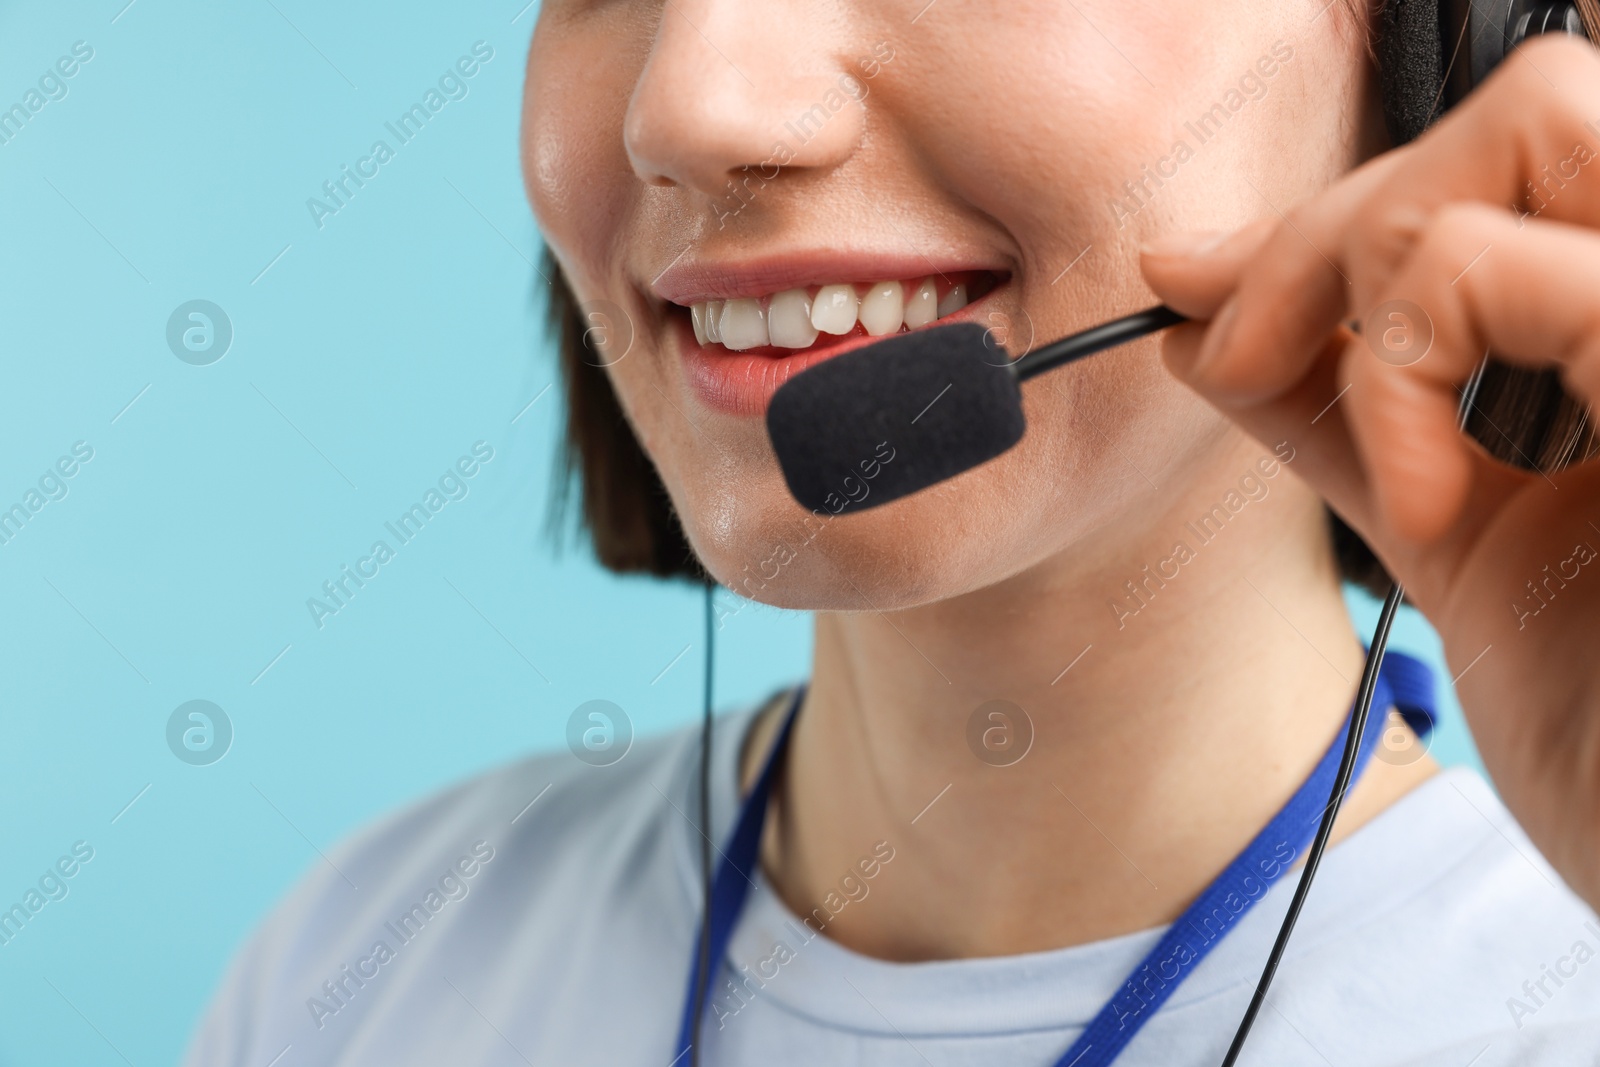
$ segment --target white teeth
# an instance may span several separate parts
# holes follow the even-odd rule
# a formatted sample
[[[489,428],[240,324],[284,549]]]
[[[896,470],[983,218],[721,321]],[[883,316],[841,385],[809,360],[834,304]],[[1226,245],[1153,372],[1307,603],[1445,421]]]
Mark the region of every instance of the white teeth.
[[[883,336],[898,331],[904,321],[904,293],[902,285],[897,281],[888,281],[875,284],[862,298],[859,313],[859,321],[869,336]]]
[[[960,310],[966,306],[968,302],[966,286],[958,283],[937,302],[937,316],[941,318]]]
[[[735,351],[740,351],[770,344],[765,314],[759,302],[756,298],[732,298],[724,305],[718,326],[718,333],[724,346]]]
[[[819,332],[812,321],[812,302],[805,289],[791,289],[778,294],[771,299],[768,311],[768,326],[771,344],[778,347],[797,349],[809,347],[816,339]]]
[[[820,332],[836,335],[848,334],[856,325],[859,302],[853,286],[842,284],[822,286],[813,302],[811,312],[811,322]]]
[[[937,290],[932,277],[922,281],[906,301],[903,318],[905,326],[909,329],[915,329],[932,322],[938,317],[937,306]]]
[[[724,301],[718,300],[707,301],[704,319],[704,330],[709,343],[721,343],[721,338],[719,326]]]
[[[918,329],[963,309],[969,302],[966,284],[954,284],[941,298],[936,277],[926,277],[909,284],[893,279],[872,284],[861,294],[855,285],[844,283],[821,285],[813,296],[809,288],[794,288],[768,296],[701,301],[689,307],[695,341],[701,345],[719,344],[736,352],[770,345],[791,350],[810,348],[821,334],[840,336],[852,334],[859,325],[868,336],[883,337],[907,329]]]

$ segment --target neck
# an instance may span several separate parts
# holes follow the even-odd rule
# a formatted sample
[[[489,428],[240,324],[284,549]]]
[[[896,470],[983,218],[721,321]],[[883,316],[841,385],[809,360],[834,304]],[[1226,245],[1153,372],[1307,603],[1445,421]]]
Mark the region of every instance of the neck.
[[[1172,534],[1222,495],[1227,486],[1197,485],[1147,539],[1107,538],[1118,550],[1076,547],[998,585],[939,603],[894,613],[818,615],[812,681],[763,838],[763,869],[791,910],[826,922],[827,935],[865,954],[899,961],[1005,955],[1083,943],[1171,922],[1286,802],[1340,732],[1359,678],[1363,655],[1342,601],[1318,502],[1290,479],[1280,479],[1269,498],[1251,503],[1206,544],[1184,535],[1195,552],[1172,579],[1144,582],[1142,607],[1121,583],[1172,552]],[[1403,769],[1375,761],[1346,802],[1338,833],[1348,833],[1434,770],[1427,760]],[[894,855],[867,883],[854,868],[875,851]],[[764,749],[759,732],[746,766]]]

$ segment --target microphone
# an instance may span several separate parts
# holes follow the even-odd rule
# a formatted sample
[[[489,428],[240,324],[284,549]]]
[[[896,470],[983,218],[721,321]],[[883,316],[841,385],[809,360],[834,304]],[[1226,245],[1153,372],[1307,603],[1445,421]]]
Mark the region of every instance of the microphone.
[[[1183,315],[1160,305],[1073,334],[1013,361],[977,323],[963,322],[900,334],[817,364],[786,382],[773,396],[766,415],[768,432],[791,495],[807,509],[834,514],[875,507],[921,491],[989,461],[1015,446],[1026,430],[1019,384],[1032,377],[1187,320]]]

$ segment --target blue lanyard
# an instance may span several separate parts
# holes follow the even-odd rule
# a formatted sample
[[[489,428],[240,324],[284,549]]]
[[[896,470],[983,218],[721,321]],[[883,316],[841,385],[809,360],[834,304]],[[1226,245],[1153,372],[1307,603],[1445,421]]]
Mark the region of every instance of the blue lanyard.
[[[1344,744],[1343,729],[1308,778],[1268,824],[1172,925],[1060,1059],[1055,1067],[1106,1067],[1199,963],[1293,865],[1311,841],[1328,801]],[[797,687],[759,776],[743,804],[712,881],[709,915],[711,972],[723,961],[758,867],[760,836],[776,775],[806,689]],[[1431,669],[1415,658],[1388,651],[1377,678],[1371,715],[1358,754],[1354,776],[1359,777],[1383,733],[1386,709],[1393,705],[1419,735],[1425,735],[1435,722],[1434,682]],[[698,951],[691,965],[674,1067],[679,1067],[693,1040],[695,1003],[706,1004],[711,977],[702,973]]]

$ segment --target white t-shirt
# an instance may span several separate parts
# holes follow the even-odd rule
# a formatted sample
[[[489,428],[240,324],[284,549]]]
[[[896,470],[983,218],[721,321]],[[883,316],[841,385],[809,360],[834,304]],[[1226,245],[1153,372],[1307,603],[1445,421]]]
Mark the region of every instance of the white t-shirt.
[[[264,923],[237,957],[191,1045],[191,1067],[468,1067],[595,1064],[670,1067],[698,922],[697,731],[689,730],[639,744],[617,765],[595,769],[562,751],[494,771],[386,818],[328,854]],[[1260,1065],[1487,1067],[1600,1065],[1600,920],[1560,882],[1480,776],[1457,768],[1427,781],[1329,852],[1241,1063]],[[869,959],[811,932],[760,882],[736,930],[705,1027],[707,1065],[1051,1066],[1159,938],[1159,928],[1086,945],[1013,957],[903,964]],[[1217,1065],[1247,1003],[1294,886],[1284,877],[1198,966],[1123,1052],[1117,1067]],[[751,715],[719,719],[712,782],[717,841],[727,836],[737,809],[737,755]],[[848,885],[853,900],[833,907],[872,907],[870,878]]]

